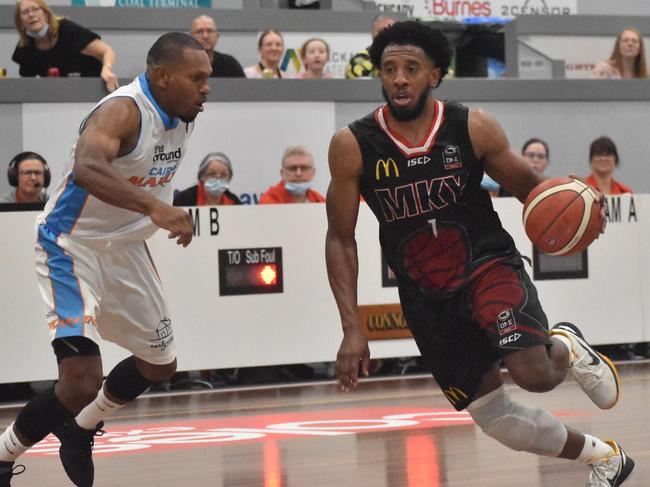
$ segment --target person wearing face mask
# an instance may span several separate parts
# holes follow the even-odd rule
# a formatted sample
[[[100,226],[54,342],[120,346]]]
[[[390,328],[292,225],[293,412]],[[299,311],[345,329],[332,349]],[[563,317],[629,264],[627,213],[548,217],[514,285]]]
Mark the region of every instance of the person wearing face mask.
[[[227,205],[238,205],[242,204],[239,198],[229,190],[231,180],[233,175],[232,164],[227,155],[221,152],[211,152],[205,156],[199,166],[198,175],[198,184],[182,191],[176,195],[173,202],[174,206],[204,206]]]
[[[111,92],[118,88],[118,79],[113,71],[116,57],[113,49],[100,39],[99,35],[67,19],[56,16],[44,0],[19,0],[16,4],[13,22],[20,37],[11,59],[19,65],[19,74],[24,77],[69,76],[100,77],[104,80],[107,90]]]
[[[8,166],[7,173],[9,184],[14,188],[0,196],[0,203],[38,203],[43,204],[47,202],[48,196],[45,189],[49,186],[51,175],[46,161],[40,154],[29,151],[18,153],[11,161]]]
[[[316,171],[312,155],[306,147],[298,145],[288,147],[285,151],[282,160],[282,166],[280,172],[282,180],[277,185],[273,186],[266,190],[260,199],[259,204],[306,203],[318,203],[325,202],[325,197],[311,188],[313,179]]]

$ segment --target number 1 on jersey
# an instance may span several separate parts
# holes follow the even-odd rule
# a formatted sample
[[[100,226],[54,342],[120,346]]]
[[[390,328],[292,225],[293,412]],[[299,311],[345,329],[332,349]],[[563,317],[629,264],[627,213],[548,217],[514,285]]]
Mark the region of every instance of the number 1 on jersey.
[[[428,222],[431,226],[434,237],[437,238],[438,236],[438,234],[436,220],[435,218],[428,220]]]

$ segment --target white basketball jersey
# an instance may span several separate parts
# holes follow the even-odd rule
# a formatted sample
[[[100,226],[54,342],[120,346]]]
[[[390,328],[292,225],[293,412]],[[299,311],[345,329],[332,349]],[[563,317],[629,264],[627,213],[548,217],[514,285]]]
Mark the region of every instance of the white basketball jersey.
[[[143,73],[130,84],[120,88],[102,99],[81,123],[80,134],[87,119],[103,102],[118,97],[131,97],[139,108],[141,116],[140,132],[136,147],[128,154],[113,161],[112,166],[128,181],[165,202],[171,203],[172,195],[171,182],[186,151],[186,144],[193,129],[194,123],[186,124],[177,118],[172,120],[157,103],[150,90],[146,77]],[[75,147],[73,146],[66,176],[58,184],[39,219],[56,235],[64,234],[81,239],[114,241],[141,240],[149,238],[157,229],[148,216],[105,203],[75,184],[72,175]]]

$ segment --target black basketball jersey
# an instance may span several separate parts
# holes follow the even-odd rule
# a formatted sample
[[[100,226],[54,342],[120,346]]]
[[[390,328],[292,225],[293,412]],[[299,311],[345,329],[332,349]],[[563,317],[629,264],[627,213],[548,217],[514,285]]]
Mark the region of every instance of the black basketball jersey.
[[[380,107],[374,112],[354,122],[349,126],[360,146],[363,162],[360,184],[362,195],[380,223],[380,241],[388,262],[401,283],[414,282],[423,288],[433,291],[451,291],[462,287],[470,276],[494,257],[509,255],[516,251],[511,237],[503,228],[488,193],[480,187],[484,163],[475,156],[468,132],[468,108],[460,104],[436,100],[434,117],[426,137],[415,148],[388,127],[386,121],[387,106]]]

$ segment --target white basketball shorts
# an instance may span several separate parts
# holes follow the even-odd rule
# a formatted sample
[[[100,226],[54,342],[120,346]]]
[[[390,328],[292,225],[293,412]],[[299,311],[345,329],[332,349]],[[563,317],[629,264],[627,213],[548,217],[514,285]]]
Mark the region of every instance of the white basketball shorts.
[[[149,363],[161,365],[171,363],[175,357],[174,338],[171,319],[165,301],[161,282],[145,242],[141,241],[105,245],[101,248],[86,246],[64,234],[58,236],[52,233],[44,223],[37,226],[35,250],[36,256],[36,270],[39,289],[48,309],[47,322],[52,340],[72,336],[85,336],[99,345],[102,339],[110,341],[128,350],[137,357]]]

